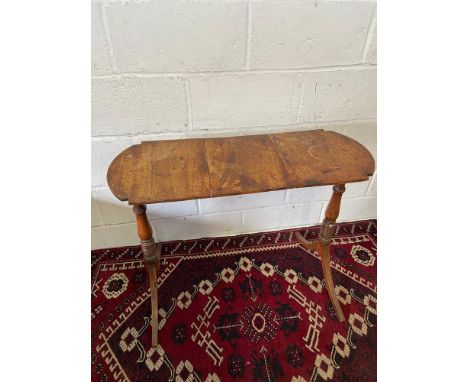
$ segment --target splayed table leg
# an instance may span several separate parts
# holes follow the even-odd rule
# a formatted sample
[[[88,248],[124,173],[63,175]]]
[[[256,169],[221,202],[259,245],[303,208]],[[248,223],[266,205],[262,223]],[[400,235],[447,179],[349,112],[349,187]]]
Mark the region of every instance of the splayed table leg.
[[[157,273],[159,273],[161,245],[156,245],[152,235],[152,229],[146,215],[146,205],[134,205],[133,210],[136,216],[138,234],[140,239],[145,263],[149,276],[150,281],[151,301],[151,306],[152,316],[151,320],[152,332],[152,348],[158,345],[158,308],[157,285]]]

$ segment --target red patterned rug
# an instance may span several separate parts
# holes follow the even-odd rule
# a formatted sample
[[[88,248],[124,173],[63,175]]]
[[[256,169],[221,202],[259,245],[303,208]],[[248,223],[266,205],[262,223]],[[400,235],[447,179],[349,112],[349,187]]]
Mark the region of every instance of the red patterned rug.
[[[127,247],[92,251],[92,381],[173,381],[177,382],[274,381],[302,382],[315,381],[376,381],[376,251],[377,229],[375,220],[338,224],[331,248],[333,275],[338,295],[347,321],[340,323],[337,319],[328,297],[317,253],[310,253],[299,246],[290,230],[217,238],[171,242],[163,244],[159,282],[159,346],[151,349],[149,283],[139,247]],[[308,240],[317,239],[319,226],[299,229]]]

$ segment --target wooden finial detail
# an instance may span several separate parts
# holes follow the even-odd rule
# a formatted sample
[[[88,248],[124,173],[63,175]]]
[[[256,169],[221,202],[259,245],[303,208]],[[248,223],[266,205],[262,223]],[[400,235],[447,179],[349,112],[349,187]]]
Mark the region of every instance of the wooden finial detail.
[[[344,321],[344,315],[336,295],[331,271],[330,258],[330,251],[329,247],[331,243],[335,230],[336,224],[336,219],[338,218],[342,196],[346,189],[344,184],[333,185],[333,193],[326,210],[325,214],[325,218],[322,223],[321,229],[319,235],[319,239],[317,245],[317,250],[321,258],[323,272],[329,296],[335,311],[338,317],[339,321]]]
[[[319,241],[324,245],[329,245],[331,242],[335,228],[336,225],[334,221],[330,221],[325,218],[322,223],[319,235]]]
[[[331,243],[335,228],[335,223],[339,213],[340,207],[341,198],[346,189],[344,184],[333,185],[333,193],[329,203],[326,210],[325,217],[322,224],[319,236],[319,240],[321,241],[323,245],[327,245]],[[306,250],[313,251],[317,249],[317,243],[305,239],[302,234],[296,231],[295,236],[298,241]]]
[[[152,239],[152,235],[153,231],[147,217],[146,212],[146,205],[133,205],[133,210],[136,216],[138,235],[141,241],[148,240]]]
[[[312,251],[317,250],[318,253],[321,259],[322,270],[327,287],[329,297],[339,320],[344,322],[344,315],[336,295],[331,271],[330,258],[330,249],[329,249],[335,230],[336,224],[336,220],[339,214],[342,195],[346,189],[344,184],[338,184],[333,186],[333,193],[326,210],[324,219],[322,223],[319,235],[317,242],[307,241],[297,230],[295,233],[296,238],[301,245],[307,250]]]
[[[344,184],[333,185],[333,193],[326,210],[325,215],[325,219],[330,222],[335,222],[339,214],[342,196],[346,189]]]

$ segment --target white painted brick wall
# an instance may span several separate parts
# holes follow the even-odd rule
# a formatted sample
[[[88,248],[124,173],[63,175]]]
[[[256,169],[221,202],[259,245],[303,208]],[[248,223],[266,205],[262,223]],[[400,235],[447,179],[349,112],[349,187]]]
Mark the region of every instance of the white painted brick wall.
[[[376,72],[375,68],[357,68],[359,69],[339,70],[332,70],[313,73],[305,73],[303,83],[304,93],[300,113],[300,121],[309,122],[315,122],[341,120],[366,119],[373,118],[376,114]]]
[[[241,1],[132,1],[110,4],[106,8],[107,22],[118,72],[144,72],[148,73],[167,72],[216,71],[240,69],[244,67],[245,59],[247,20],[247,2]]]
[[[376,65],[377,63],[377,19],[375,13],[373,18],[371,26],[369,30],[369,36],[363,52],[364,62]]]
[[[368,33],[369,23],[376,4],[372,2],[348,1],[308,1],[253,1],[250,64],[251,69],[271,69],[300,68],[357,64],[361,63],[362,52]]]
[[[91,47],[92,46],[91,58],[92,62],[92,73],[95,75],[107,74],[112,72],[112,64],[108,46],[106,42],[106,38],[105,29],[103,23],[103,16],[101,11],[101,7],[99,3],[93,2],[91,5],[91,17],[92,39]]]
[[[223,236],[230,235],[242,232],[242,213],[238,211],[213,214],[203,214],[192,216],[188,216],[181,218],[152,221],[158,240],[164,241],[185,238],[189,239],[210,236]]]
[[[186,130],[188,125],[187,109],[184,80],[180,78],[165,77],[167,78],[93,78],[91,95],[92,107],[92,132],[94,136],[114,136],[142,134],[157,131],[179,131]]]
[[[295,124],[300,100],[300,73],[251,73],[229,74],[202,76],[190,79],[191,100],[193,124],[194,129],[227,129],[246,128],[259,126],[282,125]]]
[[[107,172],[107,169],[114,157],[126,148],[132,145],[133,141],[130,137],[120,136],[122,137],[92,138],[91,147],[91,156],[92,166],[91,171],[91,183],[92,187],[107,186],[106,176]]]
[[[261,226],[263,230],[273,230],[279,228],[284,228],[298,226],[314,225],[318,223],[321,211],[323,207],[323,203],[319,202],[314,203],[294,204],[289,204],[246,211],[244,214],[244,221],[243,232],[253,232],[258,231],[258,227]]]
[[[275,206],[283,204],[285,200],[286,192],[285,190],[280,190],[278,191],[274,191],[257,194],[250,194],[235,196],[220,197],[208,199],[201,199],[199,202],[199,212],[203,214],[207,213],[224,212],[240,210],[256,209],[264,207]]]
[[[114,197],[107,186],[106,173],[111,160],[124,149],[143,140],[209,136],[222,136],[321,128],[337,131],[358,140],[376,156],[376,38],[377,34],[376,3],[372,1],[260,1],[214,1],[102,0],[91,3],[92,45],[92,248],[138,244],[132,209]],[[314,187],[247,195],[161,204],[148,206],[148,215],[159,241],[234,234],[316,224],[322,220],[332,187]],[[343,201],[340,220],[376,218],[377,174],[370,181],[348,185]]]

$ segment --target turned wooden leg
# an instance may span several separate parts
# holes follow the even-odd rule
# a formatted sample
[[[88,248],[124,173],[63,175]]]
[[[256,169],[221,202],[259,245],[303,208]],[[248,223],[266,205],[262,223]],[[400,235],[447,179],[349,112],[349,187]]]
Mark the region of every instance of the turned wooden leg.
[[[336,313],[338,317],[339,321],[344,321],[344,316],[335,292],[335,288],[332,276],[330,264],[330,252],[329,247],[335,230],[336,220],[339,214],[340,206],[342,195],[346,189],[344,184],[333,185],[333,194],[327,207],[324,220],[323,220],[317,244],[317,250],[321,258],[322,268],[327,287],[329,297]]]
[[[303,235],[297,231],[295,231],[295,237],[304,248],[310,251],[315,251],[317,246],[317,243],[305,239]]]
[[[159,245],[156,245],[152,235],[152,229],[146,215],[146,205],[135,205],[133,208],[136,218],[138,234],[140,239],[143,254],[150,280],[151,302],[151,308],[152,316],[151,320],[152,332],[152,345],[153,347],[157,346],[158,340],[158,309],[157,286],[157,274],[159,270],[160,253],[161,249]]]

